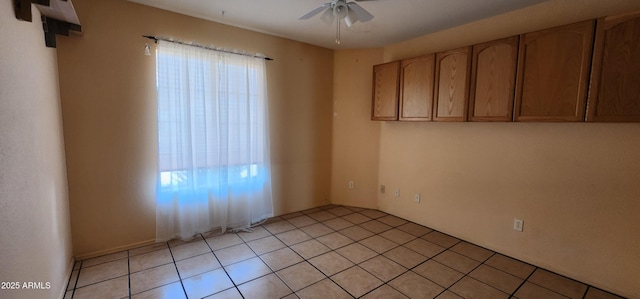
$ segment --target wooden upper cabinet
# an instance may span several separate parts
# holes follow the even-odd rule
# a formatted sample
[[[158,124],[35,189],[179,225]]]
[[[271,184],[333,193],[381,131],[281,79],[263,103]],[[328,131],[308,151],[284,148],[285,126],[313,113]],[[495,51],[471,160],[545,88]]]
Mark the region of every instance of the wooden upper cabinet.
[[[589,95],[587,114],[587,121],[610,121],[614,122],[635,121],[640,121],[640,12],[616,17],[609,17],[598,20],[591,78],[591,88]]]
[[[520,42],[518,62],[518,75],[516,91],[515,114],[515,121],[584,121],[585,107],[593,39],[594,21],[582,22],[526,34],[521,37]]]
[[[513,37],[480,44],[473,46],[471,81],[469,100],[469,121],[512,121],[512,116],[515,93],[516,73],[519,36]]]
[[[459,49],[442,52],[436,54],[436,66],[434,96],[433,121],[466,121],[468,108],[468,90],[470,79],[470,47],[465,47]]]
[[[400,81],[400,109],[399,120],[404,121],[430,121],[432,110],[435,63],[435,54],[432,54],[412,59],[409,59],[401,61]]]
[[[373,86],[372,113],[371,120],[398,120],[398,94],[399,70],[400,62],[396,61],[373,66]]]

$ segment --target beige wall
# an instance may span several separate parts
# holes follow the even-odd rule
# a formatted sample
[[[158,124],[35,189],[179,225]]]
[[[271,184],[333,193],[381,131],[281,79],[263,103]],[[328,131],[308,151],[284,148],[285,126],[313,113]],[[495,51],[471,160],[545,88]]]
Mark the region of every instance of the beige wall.
[[[328,203],[330,187],[333,51],[143,6],[122,0],[102,1],[75,0],[74,5],[83,26],[83,36],[58,37],[58,54],[71,213],[75,255],[82,258],[153,241],[155,234],[155,215],[154,192],[157,144],[155,77],[155,58],[143,54],[145,42],[155,45],[141,35],[158,35],[224,47],[264,53],[276,60],[267,63],[270,110],[271,143],[274,205],[276,215]]]
[[[380,209],[491,249],[626,296],[638,297],[640,269],[638,217],[640,211],[638,179],[640,175],[640,124],[564,124],[524,123],[434,123],[424,124],[384,123],[381,134],[379,181],[390,190],[401,189],[400,199],[395,199],[391,192],[377,197]],[[524,219],[524,231],[519,233],[512,230],[513,218]],[[413,202],[415,192],[423,196],[419,205]]]
[[[4,282],[34,282],[50,283],[50,290],[0,290],[0,298],[61,298],[72,266],[72,255],[67,186],[56,56],[56,50],[45,47],[39,12],[34,8],[33,23],[19,21],[15,17],[11,0],[1,0],[0,5],[0,27],[2,31],[0,41],[0,280]]]
[[[408,123],[386,122],[381,124],[379,149],[379,168],[369,170],[378,173],[378,182],[387,186],[387,193],[377,195],[377,205],[382,210],[420,223],[486,247],[617,293],[636,298],[640,297],[640,224],[637,220],[640,213],[640,124],[482,123]],[[386,47],[384,47],[384,62],[458,47],[581,20],[640,9],[639,1],[557,0]],[[524,219],[524,232],[519,233],[512,230],[513,218]],[[355,140],[341,144],[341,148],[361,153]],[[422,194],[421,204],[413,203],[414,193]],[[345,162],[342,166],[345,172],[358,164]],[[398,187],[401,191],[400,199],[394,199],[392,191]],[[363,102],[359,109],[369,111],[371,104]],[[334,94],[347,94],[354,91],[338,90]],[[348,175],[334,172],[334,178]],[[362,71],[360,76],[369,76],[369,72]]]
[[[370,110],[366,107],[370,106],[372,94],[372,65],[382,63],[382,49],[366,49],[364,50],[344,50],[336,51],[334,55],[334,96],[333,114],[331,196],[332,203],[337,204],[373,208],[378,207],[375,199],[377,195],[379,146],[380,136],[380,122],[372,122]],[[354,189],[348,188],[349,181],[354,181]]]
[[[275,207],[278,214],[324,204],[329,197],[333,203],[377,208],[626,296],[640,297],[639,223],[635,220],[640,212],[640,184],[640,124],[411,123],[370,122],[371,65],[481,42],[605,15],[640,9],[638,1],[557,0],[379,49],[333,51],[149,8],[124,1],[73,1],[83,25],[84,37],[60,37],[58,54],[75,255],[84,257],[153,240],[155,229],[153,186],[155,179],[155,123],[154,58],[143,56],[144,34],[156,34],[269,54],[277,60],[268,63]],[[517,234],[510,228],[515,217],[525,220],[525,231]],[[378,194],[378,183],[387,185],[387,195]],[[416,205],[412,200],[414,193],[422,193],[422,202]],[[392,197],[395,187],[402,189],[400,200]],[[353,190],[347,188],[348,181],[356,182]]]

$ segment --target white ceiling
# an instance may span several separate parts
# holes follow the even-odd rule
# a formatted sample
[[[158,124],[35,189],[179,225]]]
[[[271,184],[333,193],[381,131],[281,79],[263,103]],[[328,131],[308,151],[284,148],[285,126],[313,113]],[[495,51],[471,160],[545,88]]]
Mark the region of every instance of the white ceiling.
[[[330,0],[128,0],[130,1],[216,22],[282,37],[332,49],[361,48],[370,48],[379,47],[420,36],[539,3],[547,0],[375,0],[359,1],[358,4],[374,15],[374,19],[366,23],[358,22],[348,29],[342,22],[341,45],[335,43],[336,25],[330,26],[321,21],[319,14],[308,20],[298,20],[298,17]]]

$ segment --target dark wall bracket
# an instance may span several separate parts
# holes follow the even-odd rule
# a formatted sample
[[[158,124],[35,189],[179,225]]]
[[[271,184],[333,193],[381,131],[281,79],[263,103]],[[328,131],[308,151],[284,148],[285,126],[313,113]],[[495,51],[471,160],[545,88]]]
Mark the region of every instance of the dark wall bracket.
[[[14,0],[16,16],[18,19],[30,22],[32,21],[32,15],[31,4],[38,4],[46,6],[50,6],[50,0]]]
[[[45,43],[47,47],[56,48],[56,35],[69,36],[69,32],[72,31],[81,32],[81,26],[77,24],[72,23],[49,16],[46,11],[50,13],[52,9],[49,8],[52,0],[18,0],[14,0],[14,5],[16,17],[21,20],[32,22],[32,4],[36,4],[42,13],[41,17],[45,39]],[[75,18],[72,22],[77,22],[77,18],[73,9],[71,2],[65,2],[68,0],[54,0],[52,1],[58,1],[52,10],[60,9],[59,3],[65,3],[67,6],[66,11],[71,10]],[[54,11],[54,15],[58,15]]]
[[[81,30],[81,25],[72,24],[67,22],[54,19],[48,17],[43,15],[42,20],[46,46],[49,47],[56,48],[56,35],[69,36],[69,30],[80,32]]]

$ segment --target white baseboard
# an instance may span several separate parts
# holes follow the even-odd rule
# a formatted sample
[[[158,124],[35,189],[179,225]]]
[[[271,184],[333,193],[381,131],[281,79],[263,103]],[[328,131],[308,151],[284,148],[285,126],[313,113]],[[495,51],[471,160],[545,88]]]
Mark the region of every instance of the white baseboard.
[[[63,278],[63,279],[62,283],[63,287],[61,290],[61,292],[57,298],[64,299],[64,297],[67,291],[69,280],[73,271],[75,264],[75,257],[72,256],[70,262],[67,267],[66,274]]]
[[[82,260],[109,254],[118,252],[131,249],[148,245],[155,244],[155,239],[150,239],[152,240],[148,240],[134,243],[103,250],[98,251],[80,255],[76,256],[76,260]]]

